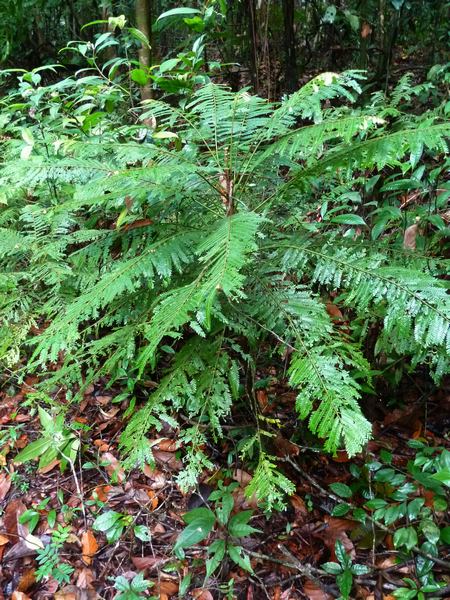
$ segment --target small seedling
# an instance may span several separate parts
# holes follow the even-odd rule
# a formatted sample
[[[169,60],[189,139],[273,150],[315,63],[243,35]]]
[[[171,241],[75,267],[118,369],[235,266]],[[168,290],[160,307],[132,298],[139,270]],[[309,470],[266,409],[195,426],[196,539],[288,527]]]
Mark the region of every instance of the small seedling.
[[[365,574],[371,571],[367,566],[360,564],[353,564],[351,557],[345,550],[343,543],[339,540],[337,540],[335,546],[335,554],[338,562],[327,562],[321,567],[328,573],[336,576],[336,581],[343,600],[349,600],[353,582],[353,577]]]

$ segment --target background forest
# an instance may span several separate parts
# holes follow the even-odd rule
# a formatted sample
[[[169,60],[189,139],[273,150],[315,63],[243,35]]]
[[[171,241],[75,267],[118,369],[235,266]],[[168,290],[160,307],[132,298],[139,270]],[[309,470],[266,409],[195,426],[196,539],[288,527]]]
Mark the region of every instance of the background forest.
[[[312,600],[438,599],[450,597],[449,450],[450,367],[449,226],[449,2],[434,0],[240,0],[98,2],[89,0],[0,0],[0,365],[0,598],[73,600],[158,598]]]

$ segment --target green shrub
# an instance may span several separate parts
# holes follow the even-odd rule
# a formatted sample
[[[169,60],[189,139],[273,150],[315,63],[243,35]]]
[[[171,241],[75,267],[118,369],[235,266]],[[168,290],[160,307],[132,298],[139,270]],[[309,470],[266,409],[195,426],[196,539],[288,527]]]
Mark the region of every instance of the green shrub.
[[[362,349],[366,339],[376,337],[376,353],[409,358],[411,366],[426,364],[437,381],[448,370],[449,296],[439,276],[443,269],[440,259],[406,249],[390,235],[372,241],[371,229],[378,217],[364,218],[369,209],[359,201],[355,186],[383,170],[398,167],[404,176],[415,171],[423,156],[441,158],[450,128],[439,111],[407,116],[398,108],[408,80],[390,102],[377,96],[365,109],[353,104],[360,91],[360,73],[323,74],[275,105],[244,90],[236,93],[212,82],[201,86],[177,106],[163,100],[148,100],[141,110],[118,79],[110,80],[103,72],[85,73],[44,86],[37,71],[19,76],[19,88],[2,101],[2,127],[0,274],[1,354],[7,366],[40,373],[48,390],[56,381],[79,393],[92,381],[104,375],[121,384],[132,403],[140,383],[154,373],[159,385],[133,414],[120,440],[129,466],[153,460],[146,432],[166,421],[176,426],[175,411],[182,410],[194,424],[179,434],[186,450],[186,467],[179,480],[185,487],[194,484],[199,470],[212,465],[202,450],[206,435],[218,436],[234,402],[248,392],[241,383],[258,366],[258,350],[268,339],[278,352],[289,352],[288,384],[298,392],[296,411],[331,452],[344,447],[350,456],[360,451],[371,435],[371,426],[358,406],[362,391],[370,388],[371,366]],[[257,438],[260,458],[251,490],[273,503],[289,486]],[[342,331],[327,313],[325,300],[335,294],[352,316],[353,332]]]

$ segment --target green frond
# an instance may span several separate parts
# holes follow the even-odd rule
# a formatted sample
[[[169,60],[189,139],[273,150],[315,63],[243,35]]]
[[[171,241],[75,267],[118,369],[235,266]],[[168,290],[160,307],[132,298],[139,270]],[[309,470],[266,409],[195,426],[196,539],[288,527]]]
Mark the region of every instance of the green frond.
[[[309,426],[312,432],[325,440],[324,447],[329,451],[333,452],[344,446],[349,456],[353,456],[360,451],[371,435],[371,426],[361,412],[358,402],[360,395],[360,387],[345,369],[345,364],[336,356],[329,354],[329,349],[318,347],[310,349],[300,346],[299,350],[294,353],[289,370],[289,382],[295,388],[300,388],[300,392],[297,398],[296,406],[301,418],[305,419],[309,417]]]

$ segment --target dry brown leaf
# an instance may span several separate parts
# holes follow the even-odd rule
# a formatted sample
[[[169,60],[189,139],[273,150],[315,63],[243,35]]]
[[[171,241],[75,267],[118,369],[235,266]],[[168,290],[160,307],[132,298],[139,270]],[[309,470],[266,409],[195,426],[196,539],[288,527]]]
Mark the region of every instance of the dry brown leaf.
[[[9,538],[6,536],[0,534],[0,546],[3,546],[9,543]]]
[[[17,591],[22,592],[28,592],[36,582],[35,572],[36,571],[32,568],[26,570],[20,578],[17,587]]]
[[[63,588],[59,591],[54,594],[54,600],[94,600],[98,597],[95,591],[87,589],[82,589],[74,585],[68,585]]]
[[[166,529],[164,527],[161,523],[157,523],[151,530],[152,534],[162,534],[166,533]]]
[[[333,600],[333,596],[327,593],[313,582],[307,579],[303,586],[303,593],[307,596],[308,600]]]
[[[7,506],[4,513],[3,517],[3,521],[4,527],[9,538],[11,543],[15,544],[19,541],[18,532],[18,519],[23,512],[25,512],[26,508],[25,504],[19,499],[17,499],[10,502]]]
[[[146,492],[150,501],[152,511],[153,509],[154,511],[157,507],[159,502],[158,497],[153,490],[147,490],[147,492]]]
[[[290,502],[294,509],[295,510],[296,518],[305,516],[309,514],[305,503],[303,499],[296,494],[294,494],[289,498]]]
[[[85,589],[93,589],[94,574],[91,569],[87,568],[81,568],[76,580],[76,584],[78,588]]]
[[[419,227],[417,223],[410,226],[406,229],[404,233],[403,246],[406,249],[416,250],[416,239]]]
[[[131,558],[132,562],[136,569],[140,571],[143,571],[147,569],[151,570],[157,567],[162,563],[164,559],[151,556],[144,556],[142,557],[136,556]]]
[[[19,437],[19,438],[15,443],[15,448],[18,449],[22,449],[26,447],[29,442],[28,437],[26,434],[24,434]]]
[[[252,475],[240,469],[236,469],[233,474],[233,479],[238,482],[244,487],[248,485],[252,479]]]
[[[103,411],[101,408],[99,409],[103,419],[107,421],[108,422],[103,425],[109,426],[109,421],[115,417],[120,410],[120,406],[117,406],[112,408],[108,411]]]
[[[369,23],[365,22],[364,22],[361,29],[361,36],[364,40],[365,39],[372,33],[372,28]]]
[[[172,439],[164,438],[158,443],[158,446],[159,450],[167,452],[175,452],[178,448],[179,447],[177,441]]]
[[[177,458],[173,452],[167,452],[160,450],[154,450],[153,455],[157,463],[161,464],[167,467],[171,470],[180,470],[183,468],[183,464],[181,460]]]
[[[325,520],[329,526],[321,532],[318,536],[322,539],[331,552],[331,561],[337,561],[335,554],[335,544],[338,539],[342,542],[347,553],[349,553],[353,560],[356,556],[355,547],[347,532],[352,530],[357,526],[356,522],[345,519],[341,519],[332,517],[326,517]]]
[[[31,600],[31,598],[29,596],[22,592],[18,591],[14,591],[11,597],[11,600]]]
[[[110,395],[100,395],[95,397],[96,402],[102,406],[104,406],[110,403],[112,399],[112,396]]]
[[[241,487],[237,487],[232,493],[234,501],[234,508],[237,510],[243,510],[254,509],[256,510],[258,506],[258,502],[257,498],[255,494],[250,498],[247,497],[245,493],[245,489]]]
[[[275,587],[273,591],[272,600],[280,600],[281,598],[281,588],[279,585]]]
[[[88,566],[92,563],[92,559],[98,549],[98,544],[96,539],[92,531],[88,530],[88,531],[83,532],[81,539],[82,553],[82,559],[84,563]]]
[[[334,320],[339,321],[343,321],[344,317],[341,311],[338,306],[337,306],[330,301],[329,300],[326,304],[326,310],[329,316]]]
[[[192,596],[197,600],[214,600],[212,595],[210,591],[206,589],[201,588],[197,588],[192,591]]]
[[[167,482],[165,475],[159,470],[148,465],[145,465],[143,469],[144,474],[153,482],[149,485],[151,489],[156,490],[161,489],[165,487]]]
[[[11,486],[11,476],[5,473],[0,473],[0,501],[2,501],[6,496]]]
[[[111,486],[107,485],[102,485],[104,486],[99,486],[95,488],[92,494],[91,498],[95,500],[98,500],[102,502],[106,502],[108,499],[108,493],[111,488]]]
[[[262,389],[256,391],[256,396],[259,407],[262,413],[263,414],[267,413],[270,408],[270,405],[268,397],[266,390]]]
[[[54,468],[60,464],[60,460],[58,459],[54,459],[47,465],[38,469],[38,473],[43,474],[45,474],[49,472],[54,469]]]
[[[276,455],[281,457],[292,456],[296,456],[299,454],[300,450],[298,445],[292,442],[285,438],[278,432],[274,441],[274,445],[276,449]]]
[[[162,580],[156,588],[159,593],[161,594],[165,594],[170,597],[178,593],[179,585],[177,581],[166,580]]]

